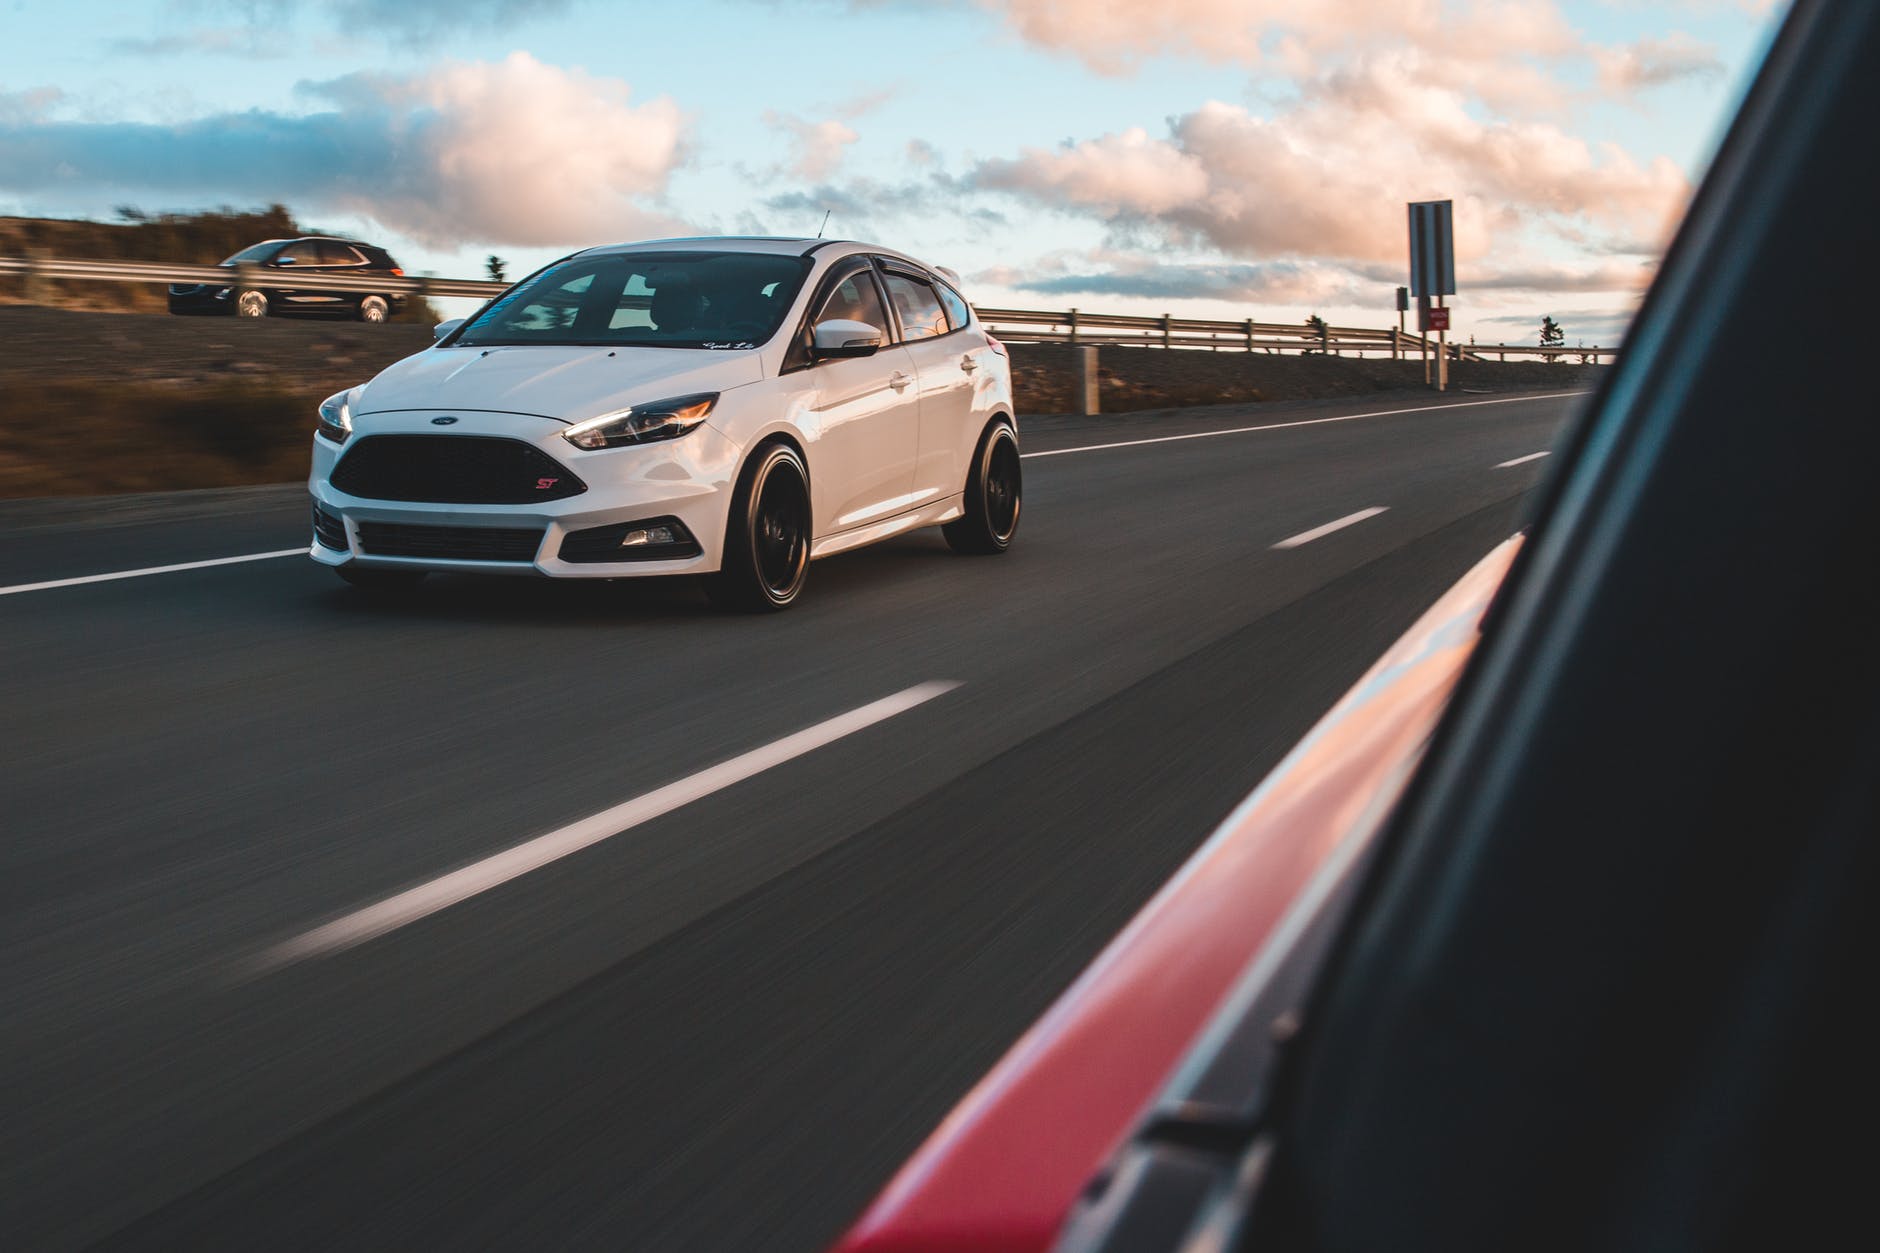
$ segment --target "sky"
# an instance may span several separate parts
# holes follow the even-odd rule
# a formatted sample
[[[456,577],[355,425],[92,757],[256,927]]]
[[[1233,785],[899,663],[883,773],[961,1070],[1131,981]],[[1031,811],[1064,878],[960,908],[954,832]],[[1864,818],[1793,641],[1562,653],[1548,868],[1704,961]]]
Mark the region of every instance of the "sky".
[[[0,215],[110,218],[122,204],[153,212],[284,203],[306,224],[385,245],[410,272],[481,278],[486,255],[502,256],[512,278],[584,245],[687,234],[817,234],[876,241],[962,272],[978,305],[1298,322],[1315,312],[1336,325],[1391,325],[1395,287],[1407,281],[1405,202],[1452,198],[1456,225],[1455,334],[1488,342],[1531,342],[1543,314],[1557,318],[1571,343],[1612,344],[1623,329],[1781,16],[1777,0],[425,0],[0,0]]]

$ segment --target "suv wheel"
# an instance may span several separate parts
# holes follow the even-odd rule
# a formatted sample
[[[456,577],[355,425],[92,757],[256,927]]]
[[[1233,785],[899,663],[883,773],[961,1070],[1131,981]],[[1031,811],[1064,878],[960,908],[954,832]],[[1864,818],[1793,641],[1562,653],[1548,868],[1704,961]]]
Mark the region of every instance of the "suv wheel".
[[[389,312],[388,304],[384,297],[376,295],[368,295],[361,300],[358,310],[358,319],[363,322],[372,323],[382,323],[388,320]]]

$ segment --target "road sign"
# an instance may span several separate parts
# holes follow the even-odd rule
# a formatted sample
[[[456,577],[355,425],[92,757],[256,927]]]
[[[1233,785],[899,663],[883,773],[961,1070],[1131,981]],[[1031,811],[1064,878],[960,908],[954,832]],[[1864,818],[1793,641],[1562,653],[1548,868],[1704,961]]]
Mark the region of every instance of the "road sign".
[[[1410,289],[1415,296],[1455,294],[1452,201],[1444,200],[1409,203]]]
[[[1396,290],[1396,310],[1402,312],[1409,310],[1409,288],[1400,285]]]
[[[1428,330],[1443,331],[1450,329],[1450,311],[1448,307],[1431,307],[1428,311]]]

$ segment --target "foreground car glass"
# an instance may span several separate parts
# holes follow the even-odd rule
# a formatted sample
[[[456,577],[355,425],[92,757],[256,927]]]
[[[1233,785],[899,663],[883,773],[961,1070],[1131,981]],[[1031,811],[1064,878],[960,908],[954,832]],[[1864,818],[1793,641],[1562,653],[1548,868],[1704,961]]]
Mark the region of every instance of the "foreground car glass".
[[[583,256],[553,266],[503,296],[466,326],[455,345],[473,347],[536,345],[636,345],[712,349],[753,348],[773,337],[809,269],[803,258],[762,254],[689,252]]]

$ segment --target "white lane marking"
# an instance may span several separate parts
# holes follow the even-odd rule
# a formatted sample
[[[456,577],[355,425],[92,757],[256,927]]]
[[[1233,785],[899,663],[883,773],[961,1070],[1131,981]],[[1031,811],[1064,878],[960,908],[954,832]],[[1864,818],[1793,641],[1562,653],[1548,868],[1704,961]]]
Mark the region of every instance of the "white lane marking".
[[[294,556],[305,556],[309,550],[306,545],[292,549],[241,555],[168,565],[1,587],[0,596],[199,569]]]
[[[1495,468],[1506,468],[1518,465],[1548,456],[1551,450],[1537,452],[1499,463]]]
[[[1221,430],[1172,435],[1061,449],[1045,450],[1021,454],[1023,458],[1037,458],[1196,439],[1292,428],[1386,416],[1575,396],[1588,394],[1588,390],[1534,394],[1478,401],[1404,408]]]
[[[1293,549],[1349,526],[1386,512],[1388,507],[1371,507],[1348,515],[1307,531],[1292,536],[1273,545],[1273,549]]]
[[[353,947],[487,891],[723,789],[914,708],[960,686],[958,681],[932,681],[914,686],[809,727],[583,819],[417,885],[303,933],[264,952],[254,969],[259,971]]]

